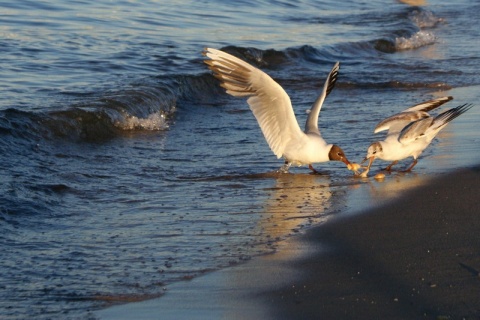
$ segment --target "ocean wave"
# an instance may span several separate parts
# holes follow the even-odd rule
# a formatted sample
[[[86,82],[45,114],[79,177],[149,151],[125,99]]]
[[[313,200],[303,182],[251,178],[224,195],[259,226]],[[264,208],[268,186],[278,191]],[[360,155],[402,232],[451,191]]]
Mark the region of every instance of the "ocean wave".
[[[130,109],[127,103],[120,98],[113,100],[110,98],[105,101],[96,101],[71,107],[65,110],[52,112],[42,115],[38,125],[38,132],[42,134],[44,138],[59,138],[71,140],[78,140],[94,142],[112,138],[121,134],[125,131],[141,130],[156,131],[165,130],[169,128],[168,119],[169,115],[174,111],[175,105],[168,105],[168,108],[160,108],[157,103],[133,105]]]
[[[401,89],[405,89],[409,90],[414,89],[427,89],[448,90],[452,89],[452,86],[444,82],[410,82],[393,80],[391,81],[369,82],[353,82],[347,81],[337,84],[336,87],[341,88],[357,88],[380,89],[390,88]]]
[[[436,16],[432,11],[424,9],[414,9],[408,12],[408,18],[418,27],[423,29],[424,28],[432,28],[436,26],[440,23],[446,21],[442,18]]]
[[[276,70],[269,74],[276,79],[281,79],[282,84],[287,84],[292,88],[307,88],[316,87],[319,80],[317,76],[313,77],[301,71],[313,67],[309,64],[322,65],[329,65],[334,61],[340,61],[347,64],[356,64],[366,56],[376,57],[384,53],[391,53],[416,47],[426,45],[432,40],[429,35],[416,34],[410,38],[401,38],[383,39],[353,43],[344,43],[319,49],[308,45],[297,47],[288,48],[283,51],[270,50],[267,56],[263,50],[255,48],[226,47],[221,49],[231,53],[258,67],[268,65],[270,70]],[[443,77],[437,75],[424,82],[421,78],[403,77],[394,77],[397,79],[386,78],[378,74],[378,70],[373,69],[365,70],[361,69],[361,73],[349,72],[341,75],[341,80],[336,85],[337,89],[365,88],[372,89],[386,89],[390,88],[410,90],[419,89],[425,89],[448,90],[452,88],[452,84],[442,81]],[[396,64],[390,64],[387,60],[383,60],[378,62],[380,70],[396,67],[402,75],[411,73],[407,66],[403,67]],[[216,93],[211,90],[209,94],[224,94],[223,89]],[[212,84],[220,88],[217,81],[212,77]],[[301,77],[296,76],[300,71]],[[253,59],[252,52],[256,53]],[[272,56],[277,58],[271,60]]]
[[[9,135],[15,138],[32,142],[36,142],[45,139],[49,140],[59,138],[71,140],[100,141],[120,135],[122,131],[143,130],[163,130],[168,129],[168,112],[161,111],[157,111],[145,117],[140,117],[133,115],[126,110],[121,110],[109,109],[105,107],[84,109],[80,107],[71,107],[66,110],[37,114],[33,112],[24,112],[14,109],[9,109],[2,112],[3,116],[0,119],[0,130],[2,135]],[[6,143],[9,139],[5,139],[2,143]]]
[[[419,31],[409,37],[399,37],[395,39],[395,48],[397,51],[414,49],[433,44],[436,40],[436,36],[432,32],[426,31]]]
[[[167,131],[172,124],[171,120],[179,106],[188,108],[199,104],[206,105],[215,105],[226,94],[205,67],[201,74],[169,74],[144,78],[132,83],[124,83],[125,87],[115,91],[97,92],[88,95],[71,93],[66,95],[63,106],[54,111],[48,111],[43,113],[25,112],[13,109],[0,112],[0,134],[36,140],[58,138],[73,140],[100,141],[121,135],[125,132],[142,131]],[[276,70],[272,75],[288,81],[294,77],[294,83],[302,85],[302,80],[295,76],[304,68],[310,68],[314,65],[323,65],[338,61],[349,63],[356,63],[370,57],[377,58],[380,54],[416,49],[433,44],[438,40],[432,29],[445,20],[436,16],[433,12],[423,8],[409,8],[398,14],[396,20],[386,28],[387,34],[380,38],[355,42],[341,42],[321,47],[317,47],[307,44],[281,50],[234,46],[220,48],[262,69]],[[391,83],[380,80],[374,83],[368,83],[369,86],[412,88],[422,87],[448,88],[446,84],[437,82],[429,84],[419,83]],[[344,84],[356,82],[346,75]],[[192,63],[202,64],[200,54],[198,60]],[[354,85],[362,86],[361,82]]]
[[[435,15],[434,12],[421,8],[409,8],[397,14],[394,22],[389,25],[389,27],[382,31],[388,33],[379,38],[355,42],[341,42],[320,48],[317,48],[307,44],[302,46],[293,47],[278,51],[273,49],[263,50],[255,48],[247,48],[232,46],[228,46],[221,49],[225,51],[237,56],[254,65],[261,68],[265,68],[274,69],[279,66],[291,64],[292,60],[296,60],[300,59],[307,62],[320,63],[330,62],[335,60],[356,59],[359,57],[377,56],[378,52],[383,53],[394,53],[400,51],[416,49],[433,44],[438,40],[433,30],[438,24],[444,22],[444,19]]]
[[[413,25],[415,28],[403,35],[396,35],[392,42],[394,50],[395,51],[411,50],[434,44],[436,42],[437,38],[432,29],[442,22],[444,22],[444,19],[436,16],[432,11],[425,9],[417,8],[419,9],[409,9],[406,15],[408,19]]]
[[[122,121],[113,122],[115,127],[128,131],[141,129],[151,131],[155,131],[164,130],[168,128],[169,126],[166,120],[165,113],[159,111],[155,113],[151,114],[146,118],[140,118],[136,116],[128,115],[125,116]]]
[[[240,58],[259,68],[274,68],[280,65],[287,63],[292,57],[289,53],[295,54],[289,48],[285,51],[280,51],[273,49],[268,49],[264,50],[252,47],[227,46],[220,49],[224,51]]]
[[[256,48],[250,48],[231,46],[220,48],[221,50],[231,54],[261,69],[269,69],[274,70],[282,68],[282,69],[304,63],[321,64],[330,63],[334,61],[352,59],[361,55],[371,55],[375,50],[371,43],[367,42],[359,43],[340,43],[336,45],[318,48],[307,44],[295,47],[290,47],[280,51],[272,49],[264,50]]]
[[[70,94],[65,103],[70,103],[66,108],[39,113],[32,111],[23,111],[13,108],[0,111],[0,134],[31,141],[56,138],[94,142],[112,138],[120,135],[124,132],[141,131],[161,131],[168,130],[173,116],[177,109],[178,104],[190,104],[194,102],[208,103],[208,99],[212,99],[221,89],[207,73],[200,76],[192,75],[181,75],[165,77],[143,79],[141,83],[133,84],[127,84],[129,88],[113,92],[97,93],[91,96]]]

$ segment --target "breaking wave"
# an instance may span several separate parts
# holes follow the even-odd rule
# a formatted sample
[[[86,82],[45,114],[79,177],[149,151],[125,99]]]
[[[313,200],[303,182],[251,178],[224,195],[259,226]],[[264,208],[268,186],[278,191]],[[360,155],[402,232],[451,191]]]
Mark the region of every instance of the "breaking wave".
[[[37,135],[37,138],[65,138],[71,140],[95,141],[112,138],[128,131],[157,131],[168,130],[173,116],[179,105],[190,106],[198,102],[205,104],[214,103],[217,96],[222,95],[223,91],[213,77],[208,73],[206,68],[201,68],[201,73],[197,75],[187,74],[153,77],[142,80],[138,83],[126,84],[127,89],[121,89],[115,92],[101,92],[90,95],[80,94],[69,94],[62,103],[67,106],[57,110],[43,113],[25,112],[14,109],[0,111],[0,134],[10,133],[15,136]],[[249,48],[234,46],[227,46],[222,49],[260,68],[284,70],[285,78],[294,77],[298,64],[322,64],[334,61],[355,61],[359,58],[376,57],[380,54],[416,49],[433,44],[437,39],[432,29],[444,20],[436,16],[433,12],[420,8],[410,8],[401,14],[401,24],[395,24],[385,37],[358,42],[345,42],[319,48],[308,45],[287,48],[283,50]],[[428,86],[447,88],[446,84],[439,82],[428,84],[421,83],[369,81],[364,74],[362,82],[371,87],[423,87]],[[362,86],[358,77],[349,78],[346,74],[343,84],[349,86]],[[202,64],[200,54],[198,60],[191,61],[195,68]],[[294,79],[300,83],[310,79]]]
[[[41,113],[37,113],[33,111],[27,112],[12,108],[0,112],[0,134],[8,134],[14,137],[37,141],[43,139],[53,139],[58,138],[93,142],[112,138],[125,132],[138,131],[159,131],[168,130],[172,118],[179,104],[186,104],[199,99],[205,100],[205,97],[214,97],[219,90],[208,74],[198,76],[174,76],[167,79],[145,79],[141,85],[131,85],[132,88],[122,91],[99,94],[93,97],[87,97],[80,95],[76,97],[69,97],[70,105],[64,109]]]

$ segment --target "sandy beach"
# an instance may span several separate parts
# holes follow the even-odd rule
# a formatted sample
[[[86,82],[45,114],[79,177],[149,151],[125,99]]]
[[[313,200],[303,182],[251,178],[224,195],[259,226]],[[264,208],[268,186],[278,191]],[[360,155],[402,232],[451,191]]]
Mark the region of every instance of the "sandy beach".
[[[300,272],[294,286],[276,292],[272,291],[262,295],[272,306],[273,318],[314,318],[337,319],[341,318],[370,319],[417,319],[423,317],[437,319],[478,319],[480,315],[480,208],[478,198],[480,187],[480,167],[456,172],[432,181],[427,185],[408,192],[400,199],[365,214],[327,224],[309,232],[307,238],[312,247],[319,247],[311,256],[292,262]],[[329,249],[327,253],[321,250],[325,244]]]
[[[108,308],[95,314],[102,319],[180,319],[393,319],[478,319],[480,315],[480,208],[478,198],[480,187],[480,166],[472,168],[464,169],[432,179],[428,184],[408,191],[400,198],[371,210],[347,217],[337,218],[310,230],[306,234],[290,240],[275,254],[262,257],[241,265],[205,275],[188,282],[172,285],[162,298]]]

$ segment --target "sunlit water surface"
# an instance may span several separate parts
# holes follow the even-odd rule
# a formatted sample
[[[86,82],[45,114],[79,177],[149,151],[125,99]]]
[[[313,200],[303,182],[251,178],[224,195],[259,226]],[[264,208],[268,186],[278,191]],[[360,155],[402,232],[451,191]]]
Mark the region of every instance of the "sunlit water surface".
[[[478,3],[430,1],[422,8],[395,1],[355,1],[343,4],[336,1],[306,1],[295,3],[280,1],[181,1],[165,4],[155,1],[130,2],[85,1],[60,4],[55,1],[0,2],[0,159],[0,242],[2,253],[0,264],[0,319],[89,318],[92,310],[119,303],[161,296],[168,285],[277,251],[279,242],[335,215],[354,213],[392,198],[442,172],[476,164],[479,154],[480,107],[474,108],[447,127],[424,153],[413,174],[394,173],[381,182],[371,179],[354,179],[341,163],[315,165],[322,175],[310,175],[308,168],[292,168],[292,175],[274,173],[283,163],[271,153],[244,99],[227,96],[203,64],[201,52],[205,46],[221,48],[266,71],[289,92],[302,128],[310,106],[321,89],[325,76],[337,60],[341,63],[340,79],[322,110],[320,125],[325,140],[339,144],[353,162],[361,161],[370,142],[374,141],[373,128],[378,121],[407,107],[434,97],[453,95],[455,99],[444,108],[466,103],[479,104]],[[377,162],[374,173],[387,163]]]

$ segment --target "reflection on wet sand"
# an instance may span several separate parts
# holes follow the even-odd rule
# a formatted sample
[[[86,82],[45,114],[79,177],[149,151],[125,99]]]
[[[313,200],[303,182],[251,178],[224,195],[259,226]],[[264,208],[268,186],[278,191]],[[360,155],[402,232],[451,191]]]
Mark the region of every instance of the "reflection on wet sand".
[[[277,242],[278,249],[273,255],[266,255],[245,265],[238,265],[234,268],[215,273],[216,283],[231,288],[229,294],[210,299],[221,305],[221,318],[236,318],[237,304],[242,306],[242,316],[246,319],[264,319],[269,318],[269,311],[267,306],[245,294],[245,292],[259,292],[282,286],[289,285],[288,281],[298,276],[296,268],[289,263],[295,259],[309,254],[311,247],[303,245],[300,238],[288,237],[288,241],[280,241],[290,234],[298,232],[302,226],[321,223],[336,213],[341,212],[345,205],[344,196],[341,190],[345,186],[337,186],[332,183],[332,179],[327,175],[297,174],[273,174],[268,176],[275,181],[273,186],[267,189],[268,195],[264,208],[260,213],[261,217],[258,224],[262,234]]]
[[[296,270],[286,263],[294,258],[308,253],[309,248],[290,238],[286,241],[288,235],[299,231],[303,226],[324,221],[333,213],[344,207],[344,186],[333,186],[331,178],[327,175],[319,175],[295,173],[291,174],[270,172],[245,175],[231,175],[216,177],[181,177],[195,181],[212,181],[221,185],[223,181],[228,185],[227,189],[256,192],[255,200],[261,194],[266,197],[262,204],[241,202],[241,207],[252,209],[258,217],[256,237],[257,242],[271,242],[276,254],[264,255],[246,264],[235,264],[235,267],[223,269],[197,277],[187,282],[183,281],[170,285],[166,294],[160,298],[107,309],[97,313],[103,319],[126,319],[125,315],[141,314],[146,318],[188,319],[195,318],[222,319],[238,318],[237,310],[242,310],[242,319],[268,319],[269,311],[260,301],[250,300],[250,292],[283,285],[296,274]],[[233,205],[234,210],[239,209]]]
[[[225,319],[236,318],[248,319],[271,319],[271,307],[255,294],[294,286],[293,280],[300,277],[298,265],[292,262],[312,254],[313,250],[322,250],[322,243],[306,244],[303,237],[291,237],[286,241],[280,241],[280,249],[274,254],[261,256],[245,264],[238,264],[233,267],[210,273],[187,282],[179,282],[169,286],[168,292],[161,298],[107,309],[96,313],[103,319],[126,319],[125,315],[142,314],[146,320],[160,317],[168,319],[193,318]],[[393,199],[405,191],[424,184],[430,176],[413,173],[404,174],[394,172],[381,183],[372,178],[366,179],[353,178],[339,186],[328,176],[305,174],[281,174],[271,173],[242,176],[214,178],[217,180],[246,179],[257,185],[267,182],[264,189],[268,197],[259,212],[258,227],[263,230],[260,234],[270,236],[271,240],[281,239],[296,230],[309,219],[313,224],[328,219],[334,213],[344,216],[346,206],[351,208],[356,207],[352,212],[373,207],[371,203]],[[332,250],[326,244],[324,250]],[[263,241],[261,235],[258,240]]]
[[[415,172],[406,173],[394,171],[390,173],[385,172],[386,176],[385,179],[380,180],[376,180],[372,178],[362,179],[364,183],[358,184],[351,187],[352,192],[348,192],[347,201],[350,213],[360,213],[366,210],[371,210],[372,206],[378,206],[395,199],[404,194],[404,192],[408,191],[423,185],[433,177]]]
[[[276,177],[275,186],[270,189],[270,195],[265,205],[260,222],[260,226],[265,234],[274,239],[282,238],[287,235],[298,231],[299,227],[303,226],[307,224],[317,223],[325,219],[328,214],[331,207],[332,191],[330,186],[331,182],[330,177],[323,175],[301,174],[280,174]]]
[[[189,178],[193,180],[214,181],[249,181],[245,184],[251,185],[255,184],[256,186],[263,185],[263,193],[267,198],[264,205],[258,206],[259,221],[257,227],[261,236],[258,241],[263,241],[263,237],[277,241],[290,234],[298,232],[302,227],[323,221],[331,214],[337,212],[344,204],[343,198],[340,193],[341,186],[333,186],[329,175],[325,174],[297,173],[288,173],[268,172],[263,173],[235,176],[237,175],[214,177]],[[331,204],[334,197],[336,204]]]
[[[424,0],[399,0],[399,2],[410,5],[415,6],[423,6],[427,4],[428,3]]]

